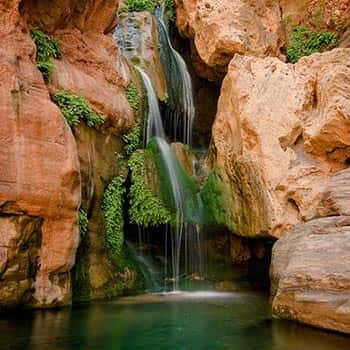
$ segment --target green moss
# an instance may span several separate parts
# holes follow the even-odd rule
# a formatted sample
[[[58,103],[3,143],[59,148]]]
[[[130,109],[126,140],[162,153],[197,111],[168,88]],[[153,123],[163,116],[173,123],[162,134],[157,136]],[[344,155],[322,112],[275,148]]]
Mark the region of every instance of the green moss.
[[[290,45],[286,50],[286,54],[288,62],[295,63],[303,56],[308,56],[316,52],[322,52],[333,49],[338,46],[338,39],[337,34],[329,32],[316,32],[310,29],[300,26],[295,26],[293,29],[291,38]]]
[[[145,151],[141,150],[137,150],[130,158],[128,164],[131,171],[131,185],[129,195],[129,215],[131,223],[144,227],[155,226],[168,223],[171,221],[171,214],[162,201],[162,200],[155,195],[146,184],[146,180]]]
[[[122,13],[129,12],[133,12],[148,11],[152,13],[153,13],[156,5],[156,1],[154,0],[125,0],[119,12]]]
[[[38,68],[42,73],[45,81],[48,82],[51,74],[55,68],[55,65],[51,62],[51,58],[60,58],[62,55],[60,47],[57,41],[56,41],[51,37],[41,31],[37,29],[31,29],[30,34],[35,44],[37,49],[36,58]]]
[[[224,193],[220,180],[218,177],[216,168],[209,175],[203,188],[201,192],[201,197],[203,201],[204,207],[204,215],[206,223],[211,224],[225,224],[226,220],[225,209],[225,205],[223,193]]]
[[[87,213],[81,208],[79,211],[78,215],[78,219],[80,235],[81,237],[85,237],[87,233],[88,227],[88,220]]]
[[[71,94],[65,91],[61,91],[52,96],[53,101],[57,104],[68,123],[72,128],[78,125],[82,119],[84,120],[88,126],[92,127],[96,125],[101,124],[104,122],[103,118],[97,113],[94,112],[88,102],[83,96]]]
[[[104,193],[102,205],[102,210],[103,210],[106,223],[106,239],[108,243],[111,250],[111,257],[118,257],[121,253],[124,241],[124,231],[123,233],[124,225],[124,196],[126,191],[125,184],[125,177],[119,176],[115,177],[107,187]]]

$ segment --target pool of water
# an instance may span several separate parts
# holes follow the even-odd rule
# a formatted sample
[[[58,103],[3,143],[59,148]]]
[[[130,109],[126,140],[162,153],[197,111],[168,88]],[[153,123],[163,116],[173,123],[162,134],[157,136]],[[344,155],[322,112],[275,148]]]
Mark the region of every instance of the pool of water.
[[[185,292],[183,293],[155,294],[123,298],[114,301],[92,304],[71,309],[29,312],[6,315],[0,315],[0,349],[102,349],[125,350],[180,350],[184,349],[197,350],[205,349],[212,350],[297,350],[301,349],[314,350],[350,350],[350,337],[324,332],[292,323],[272,320],[269,314],[269,306],[265,296],[249,293]]]

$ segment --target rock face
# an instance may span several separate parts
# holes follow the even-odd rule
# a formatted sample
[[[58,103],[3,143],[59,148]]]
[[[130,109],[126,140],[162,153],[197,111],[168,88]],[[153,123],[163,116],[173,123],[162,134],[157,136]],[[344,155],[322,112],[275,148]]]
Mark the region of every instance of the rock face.
[[[275,316],[308,324],[318,327],[343,332],[350,334],[350,271],[348,263],[350,256],[350,216],[340,216],[313,220],[305,224],[297,226],[289,232],[274,245],[272,263],[270,272],[272,284],[272,308]]]
[[[105,172],[101,162],[106,159],[112,163],[116,158],[115,154],[121,147],[120,137],[114,136],[131,128],[136,121],[123,91],[131,79],[130,71],[121,58],[111,34],[106,34],[115,26],[118,1],[25,1],[0,1],[0,69],[2,73],[2,82],[0,86],[0,112],[2,123],[0,134],[0,278],[0,307],[9,307],[24,304],[40,307],[49,307],[69,304],[71,300],[71,281],[70,272],[74,264],[79,241],[78,212],[83,192],[83,202],[92,218],[90,224],[96,243],[92,249],[91,255],[100,253],[102,269],[109,271],[111,265],[105,243],[103,215],[100,208],[103,186],[120,172],[116,165]],[[90,129],[90,137],[78,138],[79,148],[70,128],[56,105],[51,102],[50,94],[60,90],[66,90],[72,93],[79,93],[88,99],[95,111],[101,113],[106,122],[97,130]],[[34,26],[50,34],[59,42],[63,53],[63,58],[54,62],[56,68],[47,86],[35,63],[35,46],[30,37],[28,29]],[[106,296],[100,291],[91,297],[101,297]],[[97,182],[91,174],[102,177]],[[82,171],[83,180],[81,185],[80,167]],[[109,279],[116,281],[110,272]]]
[[[243,54],[259,56],[280,56],[280,47],[284,44],[280,11],[278,2],[261,0],[252,2],[244,0],[233,1],[227,0],[218,1],[212,0],[177,0],[177,27],[183,36],[193,41],[192,50],[193,48],[194,63],[198,73],[205,78],[212,80],[220,79],[225,73],[228,64],[235,54]]]
[[[80,188],[79,165],[74,139],[70,129],[58,109],[51,101],[42,77],[35,64],[35,48],[27,32],[18,11],[18,1],[0,3],[1,52],[0,59],[2,82],[0,86],[1,114],[2,125],[0,133],[0,162],[1,166],[0,177],[0,214],[19,215],[28,215],[41,221],[42,241],[39,263],[40,267],[35,277],[33,298],[29,301],[35,305],[42,306],[66,303],[70,296],[69,271],[74,264],[75,254],[79,241],[77,222],[77,211],[80,201]],[[21,229],[11,229],[19,235]]]
[[[30,302],[32,295],[32,288],[39,266],[39,252],[41,244],[41,228],[42,220],[38,218],[32,218],[28,216],[21,216],[9,215],[0,217],[0,284],[1,306],[10,307],[19,306]]]
[[[228,74],[223,83],[216,120],[213,129],[212,155],[226,189],[225,193],[228,223],[232,231],[244,236],[270,236],[279,237],[290,228],[298,224],[321,216],[336,215],[349,215],[347,195],[348,187],[347,181],[350,138],[349,130],[350,98],[348,57],[350,49],[337,49],[330,52],[314,55],[303,59],[296,65],[286,64],[275,58],[263,59],[237,55],[230,64]]]

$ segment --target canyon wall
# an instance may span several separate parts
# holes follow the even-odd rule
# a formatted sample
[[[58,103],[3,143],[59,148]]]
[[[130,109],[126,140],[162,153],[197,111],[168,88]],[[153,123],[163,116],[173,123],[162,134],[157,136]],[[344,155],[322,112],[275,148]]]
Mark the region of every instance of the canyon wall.
[[[1,61],[2,82],[0,86],[1,113],[0,190],[0,307],[9,307],[23,304],[38,307],[47,307],[70,304],[72,296],[71,270],[75,262],[76,253],[80,240],[78,225],[78,210],[81,206],[88,213],[90,236],[86,267],[90,273],[91,298],[123,293],[123,280],[130,280],[130,276],[115,271],[111,263],[105,238],[105,223],[100,204],[105,186],[122,171],[116,154],[122,150],[121,135],[135,125],[135,116],[123,92],[133,76],[121,57],[110,32],[114,28],[117,18],[118,1],[23,1],[0,1]],[[94,110],[102,115],[104,122],[97,130],[81,125],[73,132],[58,108],[51,100],[50,95],[62,90],[82,95],[88,100]],[[55,69],[47,85],[36,65],[36,49],[29,33],[30,28],[38,28],[54,37],[59,43],[63,57],[54,61]]]

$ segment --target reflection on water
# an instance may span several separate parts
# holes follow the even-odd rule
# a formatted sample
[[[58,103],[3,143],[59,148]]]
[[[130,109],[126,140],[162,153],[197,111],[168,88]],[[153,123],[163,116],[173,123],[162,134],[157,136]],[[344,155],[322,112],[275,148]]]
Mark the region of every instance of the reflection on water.
[[[177,350],[184,349],[199,350],[203,349],[214,350],[296,350],[300,349],[315,350],[350,350],[350,338],[335,334],[323,332],[291,323],[271,320],[269,316],[269,306],[264,298],[255,294],[221,293],[180,293],[163,295],[157,294],[126,298],[113,302],[99,303],[88,306],[58,311],[41,311],[0,316],[0,349],[102,349],[125,350]]]

